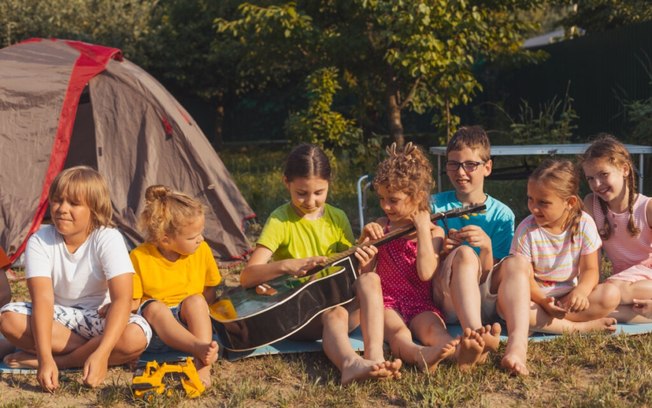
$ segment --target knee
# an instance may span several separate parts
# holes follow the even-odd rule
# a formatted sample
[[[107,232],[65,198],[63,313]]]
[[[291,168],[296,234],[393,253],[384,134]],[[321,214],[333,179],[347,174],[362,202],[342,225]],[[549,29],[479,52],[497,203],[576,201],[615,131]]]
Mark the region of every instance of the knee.
[[[124,331],[120,342],[116,346],[122,354],[135,358],[144,352],[147,346],[147,338],[142,328],[138,325],[133,323],[127,325]]]
[[[381,282],[379,277],[377,273],[368,272],[370,273],[365,273],[359,276],[356,283],[356,290],[358,295],[372,293],[376,293],[381,291]]]
[[[23,323],[21,321],[21,315],[24,321],[25,316],[14,312],[5,312],[0,314],[0,332],[5,336],[13,334],[14,336],[21,334],[16,332],[19,327],[23,326]]]
[[[465,269],[471,270],[479,268],[479,260],[477,255],[473,249],[469,246],[463,245],[458,248],[454,255],[452,266],[454,270],[458,270],[462,267],[467,267]]]
[[[148,321],[156,320],[157,316],[158,316],[162,313],[169,312],[169,308],[163,302],[156,300],[150,301],[142,311],[142,316]]]
[[[512,277],[519,277],[523,279],[529,279],[533,272],[531,263],[528,259],[522,256],[518,255],[514,255],[507,258],[503,261],[499,270],[502,271],[507,271],[505,275]]]
[[[337,322],[348,322],[348,313],[346,309],[341,306],[337,306],[322,313],[322,322],[324,325],[328,325],[328,323]]]
[[[602,287],[600,295],[599,302],[603,308],[610,310],[614,309],[619,305],[621,300],[621,296],[619,288],[615,285],[608,282],[600,285]]]

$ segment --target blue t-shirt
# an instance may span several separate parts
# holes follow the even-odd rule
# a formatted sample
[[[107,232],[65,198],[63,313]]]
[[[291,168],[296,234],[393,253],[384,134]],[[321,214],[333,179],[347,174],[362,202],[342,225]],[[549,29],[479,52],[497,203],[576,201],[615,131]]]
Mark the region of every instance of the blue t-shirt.
[[[445,228],[458,230],[467,225],[476,225],[482,228],[492,241],[492,250],[494,259],[498,260],[508,255],[514,234],[515,216],[512,210],[503,203],[488,195],[485,202],[486,210],[479,214],[474,214],[468,217],[462,217],[448,218],[445,225],[442,219],[437,223],[448,232]],[[432,194],[431,206],[433,213],[438,212],[444,212],[453,209],[463,207],[463,205],[457,198],[454,190]],[[473,248],[478,254],[480,248]]]

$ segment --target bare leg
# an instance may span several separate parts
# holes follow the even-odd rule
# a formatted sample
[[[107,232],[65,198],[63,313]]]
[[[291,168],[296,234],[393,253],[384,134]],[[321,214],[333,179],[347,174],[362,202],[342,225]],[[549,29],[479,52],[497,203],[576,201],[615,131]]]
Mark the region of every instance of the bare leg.
[[[476,331],[472,330],[469,328],[465,328],[461,337],[460,342],[457,348],[456,356],[458,367],[463,371],[467,371],[480,362],[485,345],[481,335]]]
[[[361,381],[372,378],[393,378],[400,367],[400,361],[394,364],[383,362],[380,363],[363,358],[356,353],[352,347],[348,336],[349,328],[349,319],[348,312],[342,307],[337,307],[327,311],[322,314],[323,329],[322,340],[324,351],[328,358],[341,371],[341,383],[345,385],[355,381]]]
[[[481,297],[479,287],[480,267],[479,260],[472,248],[463,245],[456,253],[451,267],[452,269],[450,287],[452,302],[459,321],[462,328],[470,328],[474,330],[482,328],[481,311]]]
[[[5,337],[6,341],[14,345],[15,347],[33,354],[35,350],[33,335],[31,331],[31,316],[12,312],[5,312],[0,315],[0,331]],[[61,324],[55,321],[52,326],[52,348],[53,354],[65,354],[73,351],[87,342],[87,340],[71,331]]]
[[[389,343],[393,354],[399,357],[407,363],[415,365],[425,371],[433,372],[441,361],[453,355],[458,341],[450,337],[443,322],[436,314],[429,312],[424,312],[412,319],[410,323],[420,340],[424,342],[425,346],[418,345],[413,342],[412,334],[401,318],[394,310],[385,309],[385,336]]]
[[[563,333],[600,331],[609,332],[615,332],[617,320],[610,317],[605,317],[583,322],[577,322],[566,319],[561,319],[553,318],[548,314],[537,304],[531,302],[530,313],[530,329],[537,332],[559,334]]]
[[[360,306],[360,323],[364,344],[364,358],[373,361],[380,363],[385,361],[383,347],[383,310],[384,310],[380,280],[379,276],[375,273],[365,273],[360,276],[356,282],[356,293]]]
[[[499,313],[504,319],[507,325],[508,339],[504,355],[500,364],[511,373],[519,375],[528,375],[529,371],[526,364],[527,358],[529,323],[529,312],[530,296],[529,277],[531,272],[531,265],[525,257],[513,256],[504,260],[492,274],[491,293],[497,293],[497,308]]]
[[[567,314],[566,319],[576,322],[585,322],[605,317],[615,310],[620,302],[620,292],[616,286],[609,283],[604,283],[596,286],[588,297],[590,305],[587,309],[581,312]]]
[[[619,322],[632,323],[647,323],[652,322],[652,280],[643,280],[635,282],[631,282],[615,279],[610,279],[607,282],[615,286],[620,290],[621,298],[619,307],[609,316],[616,318]]]

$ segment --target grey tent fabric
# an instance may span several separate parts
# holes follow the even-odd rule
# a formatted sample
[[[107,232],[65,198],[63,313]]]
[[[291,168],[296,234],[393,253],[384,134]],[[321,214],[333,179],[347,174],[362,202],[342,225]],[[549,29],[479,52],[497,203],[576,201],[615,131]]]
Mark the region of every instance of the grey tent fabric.
[[[114,220],[126,236],[136,244],[142,242],[142,236],[136,228],[136,219],[143,207],[145,189],[152,184],[162,184],[186,193],[204,203],[206,207],[205,238],[219,260],[240,259],[251,250],[243,230],[246,220],[255,216],[242,196],[220,158],[189,114],[155,79],[133,63],[119,57],[119,50],[79,43],[57,40],[32,40],[0,50],[0,245],[13,260],[17,257],[30,233],[36,229],[43,214],[38,213],[39,201],[47,193],[48,173],[83,163],[95,168],[108,180],[114,209]],[[111,58],[103,62],[74,101],[76,109],[68,150],[62,153],[56,141],[65,130],[65,112],[69,105],[75,76],[86,69],[81,54],[87,53],[89,58],[95,58],[94,51],[115,50]],[[57,169],[54,157],[60,154],[65,154],[65,163]]]

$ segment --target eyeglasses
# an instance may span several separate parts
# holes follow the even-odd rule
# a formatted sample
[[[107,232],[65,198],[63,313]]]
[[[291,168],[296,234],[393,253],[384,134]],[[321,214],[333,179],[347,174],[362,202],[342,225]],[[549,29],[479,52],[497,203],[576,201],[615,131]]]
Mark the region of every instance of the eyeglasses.
[[[465,171],[470,173],[475,171],[479,166],[484,164],[487,162],[481,161],[482,162],[472,161],[459,162],[457,161],[446,161],[446,171],[458,171],[462,167]]]

